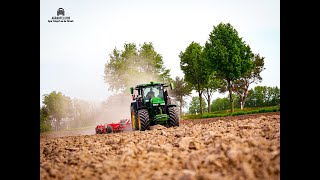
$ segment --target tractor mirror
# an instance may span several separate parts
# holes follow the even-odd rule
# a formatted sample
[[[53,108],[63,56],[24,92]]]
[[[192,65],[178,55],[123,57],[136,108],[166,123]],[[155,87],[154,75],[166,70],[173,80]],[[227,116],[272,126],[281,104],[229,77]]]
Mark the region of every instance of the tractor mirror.
[[[130,87],[130,91],[132,95],[133,93],[133,87]]]
[[[174,88],[175,88],[173,83],[170,83],[170,87],[172,91]]]

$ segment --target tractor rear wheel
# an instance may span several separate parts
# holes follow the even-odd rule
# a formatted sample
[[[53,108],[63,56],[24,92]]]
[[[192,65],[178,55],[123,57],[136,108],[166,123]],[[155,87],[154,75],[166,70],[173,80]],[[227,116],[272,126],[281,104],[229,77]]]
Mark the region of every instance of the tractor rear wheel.
[[[108,133],[112,133],[113,131],[112,126],[108,125],[106,128],[106,132]]]
[[[135,107],[131,106],[131,120],[132,130],[134,131],[135,130],[139,130],[138,125],[136,113],[135,114],[134,108]]]
[[[169,118],[168,123],[169,127],[179,126],[179,115],[176,107],[169,107],[168,110],[169,114]]]
[[[139,110],[138,111],[138,117],[137,121],[139,130],[143,131],[151,129],[150,128],[149,114],[147,109],[141,109]]]

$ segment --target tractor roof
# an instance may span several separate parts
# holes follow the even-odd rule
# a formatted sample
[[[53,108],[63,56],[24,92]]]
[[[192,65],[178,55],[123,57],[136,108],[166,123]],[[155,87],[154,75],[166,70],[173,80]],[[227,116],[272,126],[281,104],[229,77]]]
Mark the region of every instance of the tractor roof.
[[[161,85],[165,87],[168,87],[164,85],[166,84],[158,82],[152,82],[152,81],[148,84],[140,84],[136,86],[136,88],[145,87],[152,86]]]

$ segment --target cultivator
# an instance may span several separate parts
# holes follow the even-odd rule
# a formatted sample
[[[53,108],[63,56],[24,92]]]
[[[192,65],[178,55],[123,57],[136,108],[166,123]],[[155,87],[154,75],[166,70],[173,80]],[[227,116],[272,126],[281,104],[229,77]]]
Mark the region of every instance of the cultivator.
[[[113,132],[115,133],[131,129],[131,123],[130,119],[121,119],[120,122],[116,123],[104,124],[97,125],[95,129],[96,133],[96,134],[100,134],[113,133]]]

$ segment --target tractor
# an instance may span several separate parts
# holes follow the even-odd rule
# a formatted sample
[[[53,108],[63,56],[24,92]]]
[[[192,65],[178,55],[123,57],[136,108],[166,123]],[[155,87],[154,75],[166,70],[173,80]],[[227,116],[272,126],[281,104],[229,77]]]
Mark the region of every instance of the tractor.
[[[148,84],[142,84],[138,85],[134,88],[130,86],[130,90],[132,97],[132,101],[130,106],[132,130],[138,130],[142,131],[149,130],[151,126],[158,124],[162,125],[166,127],[172,127],[179,126],[179,116],[177,108],[175,104],[171,104],[171,100],[168,94],[167,88],[168,86],[163,83],[151,82]],[[170,85],[171,90],[174,88],[172,83]],[[137,94],[134,94],[134,90],[136,90]]]

